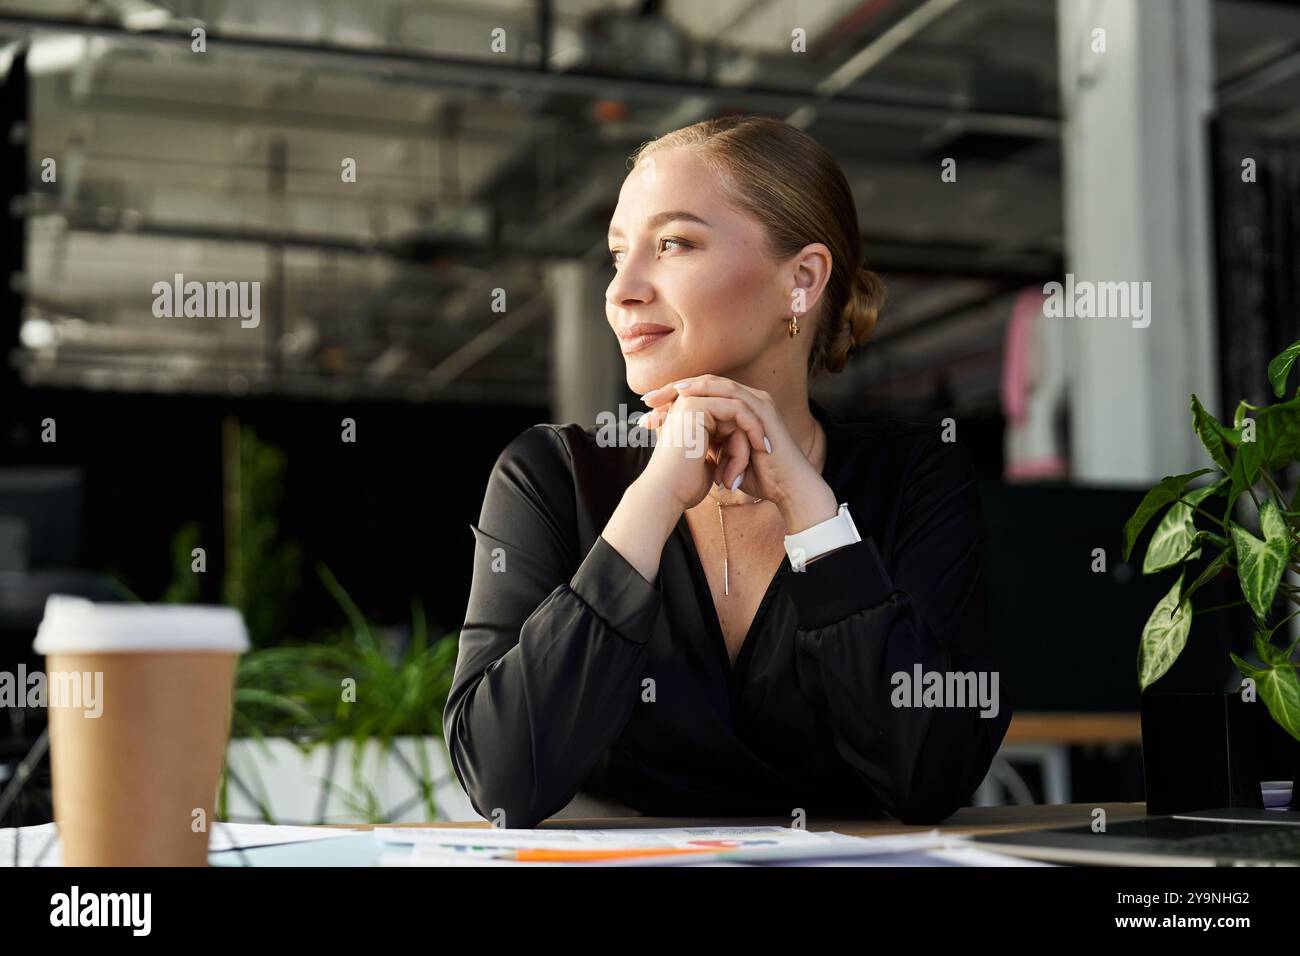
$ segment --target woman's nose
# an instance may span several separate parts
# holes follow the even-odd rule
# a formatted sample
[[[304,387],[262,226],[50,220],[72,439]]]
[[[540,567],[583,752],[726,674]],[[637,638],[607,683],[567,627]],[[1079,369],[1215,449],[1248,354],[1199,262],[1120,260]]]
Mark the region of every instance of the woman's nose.
[[[622,306],[647,303],[653,299],[653,289],[643,276],[637,275],[625,260],[613,277],[607,288],[606,297],[608,303],[615,306]]]

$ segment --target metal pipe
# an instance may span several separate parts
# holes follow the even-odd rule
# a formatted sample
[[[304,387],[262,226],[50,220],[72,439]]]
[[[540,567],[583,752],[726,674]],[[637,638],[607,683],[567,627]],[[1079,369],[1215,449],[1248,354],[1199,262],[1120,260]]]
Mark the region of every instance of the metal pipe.
[[[438,86],[505,89],[566,95],[589,95],[676,104],[687,96],[724,101],[726,106],[773,115],[788,115],[813,102],[819,117],[850,123],[867,123],[928,128],[957,121],[969,129],[1029,139],[1058,139],[1060,122],[1052,116],[997,113],[944,106],[929,106],[841,96],[818,99],[809,93],[751,87],[741,88],[659,79],[561,73],[513,64],[429,56],[386,49],[360,49],[260,38],[221,36],[207,33],[208,55],[226,53],[263,56],[275,54],[278,65],[326,66],[380,74],[386,81]],[[4,16],[0,18],[0,33],[27,33],[60,31],[140,44],[189,46],[190,35],[169,32],[135,33],[113,26],[42,17]]]

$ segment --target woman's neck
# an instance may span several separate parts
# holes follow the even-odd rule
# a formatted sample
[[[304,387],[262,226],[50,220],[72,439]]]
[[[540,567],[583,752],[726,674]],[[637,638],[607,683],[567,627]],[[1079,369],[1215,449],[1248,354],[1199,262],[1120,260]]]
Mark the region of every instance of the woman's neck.
[[[802,453],[809,456],[815,466],[819,464],[819,453],[823,451],[823,443],[817,437],[821,429],[819,423],[810,408],[806,381],[790,383],[768,383],[764,386],[737,377],[736,381],[754,388],[762,388],[770,394],[780,416],[796,445]]]

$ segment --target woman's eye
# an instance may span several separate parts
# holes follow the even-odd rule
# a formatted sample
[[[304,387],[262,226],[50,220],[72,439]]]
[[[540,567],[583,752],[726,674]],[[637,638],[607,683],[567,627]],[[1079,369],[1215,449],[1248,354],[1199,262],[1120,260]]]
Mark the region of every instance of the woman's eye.
[[[670,243],[682,248],[690,248],[691,244],[685,240],[669,237],[660,240],[660,251],[662,252],[665,246]],[[610,250],[610,265],[616,270],[620,262],[619,256],[624,251],[620,250]]]

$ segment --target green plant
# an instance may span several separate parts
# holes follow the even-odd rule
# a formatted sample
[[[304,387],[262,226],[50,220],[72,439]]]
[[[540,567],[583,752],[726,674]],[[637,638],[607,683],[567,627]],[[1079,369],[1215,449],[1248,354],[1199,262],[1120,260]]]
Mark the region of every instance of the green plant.
[[[226,444],[227,493],[226,498],[226,566],[222,584],[223,602],[242,611],[253,647],[260,648],[279,643],[290,597],[299,585],[300,550],[296,543],[280,541],[277,513],[283,492],[286,457],[280,449],[259,439],[253,429],[233,422],[225,426],[236,438]]]
[[[270,646],[280,642],[289,604],[300,583],[301,550],[294,541],[281,541],[277,514],[283,493],[286,456],[280,449],[259,439],[255,431],[232,418],[223,425],[223,574],[221,582],[221,603],[238,608],[244,617],[251,644],[255,649]],[[183,604],[198,603],[202,596],[199,575],[192,569],[193,551],[204,543],[204,530],[197,521],[188,521],[172,536],[172,575],[161,602]]]
[[[289,738],[303,751],[348,740],[353,742],[354,808],[372,822],[382,822],[382,813],[372,788],[364,778],[362,763],[366,741],[375,740],[384,755],[390,754],[395,736],[443,736],[441,719],[451,684],[457,650],[454,633],[430,644],[425,614],[419,602],[413,602],[411,636],[404,646],[383,634],[368,621],[347,592],[323,564],[316,565],[319,576],[346,616],[347,626],[318,643],[255,649],[240,659],[233,702],[232,734],[263,742],[269,735]],[[436,816],[435,785],[424,751],[418,748],[416,778],[425,807]],[[270,808],[262,806],[263,818],[273,819]]]
[[[1300,488],[1288,502],[1271,473],[1300,460],[1300,390],[1289,400],[1257,407],[1240,401],[1230,428],[1208,413],[1194,394],[1191,399],[1192,426],[1216,467],[1165,477],[1150,490],[1124,526],[1123,558],[1127,561],[1140,532],[1159,512],[1165,512],[1148,543],[1142,569],[1144,574],[1179,568],[1178,578],[1150,615],[1142,633],[1138,657],[1139,687],[1144,690],[1167,672],[1185,647],[1194,615],[1242,605],[1249,606],[1254,625],[1253,645],[1262,665],[1258,667],[1231,653],[1233,662],[1245,677],[1252,679],[1272,718],[1300,741],[1300,682],[1292,659],[1300,639],[1284,649],[1273,643],[1274,634],[1300,613],[1296,610],[1269,626],[1278,597],[1300,608],[1300,589],[1284,581],[1285,570],[1300,571]],[[1240,601],[1193,611],[1192,594],[1230,567],[1243,596]],[[1267,373],[1275,395],[1283,397],[1287,379],[1300,354],[1300,340],[1271,360]],[[1239,500],[1246,496],[1253,505],[1262,538],[1232,518]],[[1183,586],[1191,564],[1212,547],[1219,551],[1188,586]],[[1210,498],[1226,498],[1221,518],[1208,510]],[[1212,472],[1219,475],[1212,483],[1188,490],[1193,481]],[[1209,528],[1198,527],[1197,520],[1210,524]]]
[[[287,603],[299,584],[300,549],[296,543],[279,541],[277,512],[283,489],[285,454],[232,418],[223,427],[225,556],[221,600],[244,615],[252,649],[239,660],[232,703],[231,735],[251,740],[267,754],[266,738],[282,736],[304,751],[351,740],[353,793],[345,794],[359,817],[382,823],[383,810],[361,767],[370,741],[377,743],[383,760],[394,754],[393,739],[402,736],[442,738],[442,718],[458,653],[455,633],[430,644],[423,606],[413,601],[410,640],[403,643],[371,624],[325,565],[317,563],[317,575],[343,612],[347,625],[311,643],[280,643]],[[172,578],[162,599],[166,603],[196,603],[201,597],[200,579],[192,565],[194,550],[204,537],[198,522],[188,521],[172,538]],[[407,767],[429,812],[436,816],[435,784],[424,748],[416,747],[416,768]],[[221,818],[227,815],[230,767],[223,768],[218,807]],[[109,579],[125,600],[141,601],[117,576]],[[267,822],[274,822],[273,810],[251,789]]]
[[[172,579],[162,597],[162,603],[175,604],[192,604],[199,603],[201,596],[199,577],[192,569],[193,550],[201,545],[201,531],[199,523],[195,521],[187,521],[172,538]]]

